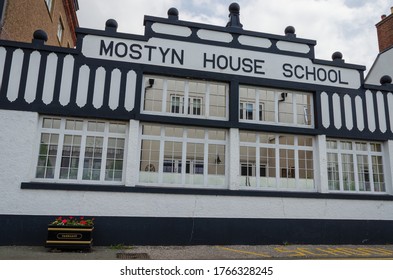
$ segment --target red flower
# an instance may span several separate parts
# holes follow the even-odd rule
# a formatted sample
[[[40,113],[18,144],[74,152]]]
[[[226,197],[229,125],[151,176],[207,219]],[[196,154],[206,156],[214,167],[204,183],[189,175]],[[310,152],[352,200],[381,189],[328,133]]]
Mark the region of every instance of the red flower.
[[[67,222],[67,219],[63,219],[62,222],[64,224],[68,223]]]
[[[68,218],[72,219],[75,217],[71,216]]]
[[[81,225],[86,225],[87,223],[87,222],[83,220],[81,221],[80,222]]]

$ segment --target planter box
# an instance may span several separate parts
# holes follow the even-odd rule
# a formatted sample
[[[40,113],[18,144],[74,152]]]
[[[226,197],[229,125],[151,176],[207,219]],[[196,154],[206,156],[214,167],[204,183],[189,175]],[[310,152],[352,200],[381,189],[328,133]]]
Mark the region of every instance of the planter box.
[[[60,226],[56,226],[48,225],[48,234],[45,247],[50,248],[63,249],[78,250],[82,250],[91,249],[93,240],[92,238],[92,234],[94,227],[76,227]]]

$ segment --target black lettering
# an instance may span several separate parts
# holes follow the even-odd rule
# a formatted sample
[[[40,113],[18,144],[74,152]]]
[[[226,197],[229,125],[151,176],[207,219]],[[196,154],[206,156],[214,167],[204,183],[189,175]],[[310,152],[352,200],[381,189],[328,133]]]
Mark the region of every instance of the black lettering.
[[[232,56],[230,56],[230,61],[229,59],[230,63],[229,64],[231,69],[234,71],[239,71],[239,70],[241,66],[241,59],[239,56],[237,59],[237,64],[236,68],[233,64],[234,64],[233,60],[234,60]]]
[[[299,79],[303,79],[305,75],[304,72],[304,67],[300,65],[296,65],[294,70],[295,74],[295,76]],[[299,74],[298,71],[300,69],[302,74]]]
[[[168,53],[169,53],[170,49],[171,48],[167,48],[165,52],[163,49],[164,48],[159,47],[159,49],[162,55],[162,62],[165,63],[165,58]]]
[[[320,67],[317,71],[317,74],[318,80],[322,81],[326,81],[327,77],[327,74],[325,69],[321,68]]]
[[[348,85],[349,83],[342,80],[341,72],[339,69],[338,73],[339,81],[340,84],[344,84]]]
[[[243,58],[242,63],[243,65],[242,70],[247,73],[251,73],[253,70],[253,61],[251,59],[247,58]]]
[[[283,71],[284,69],[283,75],[288,78],[291,78],[293,75],[293,71],[292,73],[293,66],[291,64],[287,63],[286,63],[284,64],[283,65]]]
[[[128,49],[126,44],[121,42],[119,43],[117,43],[115,47],[115,52],[116,56],[123,58],[124,57],[127,55],[127,51]],[[123,48],[120,48],[121,47]]]
[[[219,55],[217,58],[217,64],[218,68],[219,68],[223,70],[227,68],[228,66],[228,58],[223,55]],[[221,64],[220,61],[224,63],[225,64]]]
[[[213,56],[212,59],[208,59],[207,56],[206,52],[205,54],[204,52],[204,68],[208,67],[207,66],[207,62],[213,63],[212,64],[212,69],[215,69],[215,54],[211,55]]]
[[[133,44],[131,45],[130,46],[130,58],[135,59],[141,59],[142,55],[141,49],[142,51],[142,46],[138,44]]]
[[[312,67],[312,69],[310,72],[308,66],[305,67],[306,79],[308,80],[310,79],[309,76],[313,76],[313,80],[316,81],[316,71],[315,67]]]
[[[158,48],[154,46],[145,45],[145,48],[148,49],[148,61],[151,61],[152,59],[152,50],[153,50]]]
[[[262,63],[263,64],[266,62],[263,60],[259,60],[255,59],[254,62],[254,72],[255,74],[259,74],[264,75],[265,73],[264,71],[260,71],[263,67]]]
[[[333,70],[329,70],[328,73],[328,77],[329,81],[333,83],[337,82],[338,78],[337,72]]]
[[[184,64],[184,50],[181,50],[181,54],[179,55],[175,49],[172,49],[172,59],[171,63],[174,64],[175,64],[175,58],[176,58],[179,64],[182,65]]]
[[[113,56],[113,49],[114,43],[112,40],[109,44],[109,46],[107,46],[106,47],[105,42],[106,41],[102,40],[101,39],[100,52],[101,57],[103,54],[108,55],[109,52],[109,56]]]

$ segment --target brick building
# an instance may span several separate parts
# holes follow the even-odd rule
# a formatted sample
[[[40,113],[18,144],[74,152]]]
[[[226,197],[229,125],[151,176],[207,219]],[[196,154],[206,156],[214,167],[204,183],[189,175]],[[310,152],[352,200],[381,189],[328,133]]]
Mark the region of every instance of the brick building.
[[[78,22],[76,12],[78,9],[78,0],[38,0],[34,1],[28,0],[0,0],[0,39],[7,40],[27,42],[31,42],[35,30],[42,29],[48,34],[48,45],[67,47],[74,47],[76,43],[75,27],[78,27]]]
[[[376,24],[378,39],[379,49],[380,53],[389,48],[393,45],[393,6],[391,9],[391,14],[387,16],[385,14],[381,16],[381,20],[380,22]]]

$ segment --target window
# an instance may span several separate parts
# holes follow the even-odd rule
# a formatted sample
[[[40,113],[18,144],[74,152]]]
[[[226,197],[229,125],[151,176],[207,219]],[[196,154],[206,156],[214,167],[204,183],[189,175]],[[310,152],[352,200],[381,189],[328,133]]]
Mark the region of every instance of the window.
[[[60,43],[62,42],[63,35],[64,31],[64,26],[62,22],[61,18],[59,18],[57,32],[57,37]]]
[[[202,186],[225,187],[226,161],[226,131],[218,129],[208,129],[188,127],[186,128],[178,126],[165,126],[150,124],[143,124],[141,127],[141,146],[140,163],[139,182],[147,184],[155,184],[171,186]]]
[[[190,116],[202,118],[206,118],[227,119],[227,85],[222,83],[184,79],[167,78],[151,76],[147,76],[144,80],[144,94],[142,107],[144,112],[149,112],[160,113],[164,115]]]
[[[53,0],[45,0],[46,5],[48,9],[49,13],[51,13],[53,4]]]
[[[41,129],[38,160],[35,177],[39,179],[68,180],[66,181],[85,182],[122,181],[126,131],[126,124],[121,123],[63,118],[42,117],[40,121]]]
[[[171,113],[178,113],[176,114],[183,113],[184,111],[184,105],[183,107],[184,102],[184,98],[183,97],[175,96],[171,96]]]
[[[281,189],[314,190],[313,141],[312,137],[304,136],[298,136],[240,131],[240,185],[246,187],[260,188]]]
[[[188,114],[191,115],[199,116],[202,115],[202,98],[191,97],[193,98],[189,98],[189,101]]]
[[[386,192],[384,180],[382,146],[380,143],[372,143],[359,141],[337,140],[331,139],[327,141],[328,184],[329,190],[333,191],[354,192]]]
[[[288,92],[284,90],[277,90],[260,88],[254,87],[240,86],[239,93],[239,119],[242,121],[253,122],[257,122],[303,126],[313,127],[312,108],[312,94],[303,92]]]
[[[241,102],[240,105],[240,119],[253,120],[254,118],[254,105],[253,103]]]

